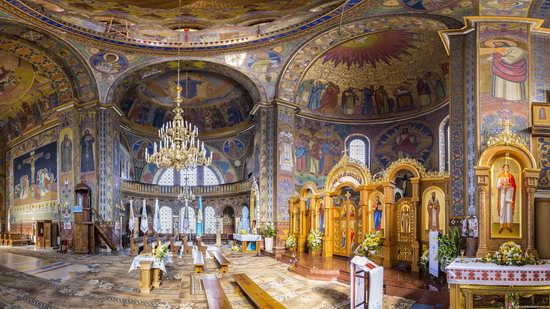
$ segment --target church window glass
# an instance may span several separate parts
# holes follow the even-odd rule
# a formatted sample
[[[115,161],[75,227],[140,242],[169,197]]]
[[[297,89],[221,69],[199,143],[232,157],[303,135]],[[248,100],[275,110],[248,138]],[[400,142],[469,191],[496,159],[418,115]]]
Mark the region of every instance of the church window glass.
[[[204,219],[205,225],[205,234],[215,234],[216,232],[216,219],[214,207],[208,206],[205,208],[205,221]]]
[[[171,233],[172,227],[172,210],[171,208],[167,206],[162,206],[164,207],[161,207],[159,212],[161,229],[160,233]]]

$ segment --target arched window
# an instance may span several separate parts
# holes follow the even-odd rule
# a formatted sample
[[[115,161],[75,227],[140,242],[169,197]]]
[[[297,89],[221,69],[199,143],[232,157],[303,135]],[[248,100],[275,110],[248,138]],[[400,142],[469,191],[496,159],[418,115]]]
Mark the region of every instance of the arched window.
[[[174,169],[163,169],[165,170],[160,170],[156,173],[161,173],[159,178],[158,179],[157,183],[160,185],[172,186],[175,184]]]
[[[162,206],[159,211],[160,219],[161,230],[160,233],[171,233],[172,231],[172,210],[171,208],[167,206]]]
[[[346,146],[347,154],[350,158],[355,160],[363,164],[363,165],[370,166],[370,143],[367,137],[363,135],[357,134],[351,134],[346,139]]]
[[[439,168],[440,172],[449,171],[450,159],[450,134],[449,119],[449,115],[440,123],[439,130]]]
[[[205,209],[205,217],[204,222],[205,230],[205,234],[216,234],[216,217],[214,208],[208,205]]]
[[[198,180],[197,173],[197,168],[195,167],[196,168],[185,169],[187,170],[182,170],[180,173],[180,184],[183,185],[192,186],[196,186],[198,185],[197,178]]]
[[[240,229],[239,230],[245,229],[248,232],[250,232],[250,215],[249,208],[246,206],[244,206],[241,213],[240,225]]]
[[[183,207],[180,211],[180,233],[192,233],[192,234],[196,233],[196,219],[195,212],[193,208],[189,206],[190,207]]]
[[[203,178],[204,185],[219,185],[220,183],[219,179],[218,178],[214,172],[210,167],[205,167],[204,170],[204,176],[203,174],[204,180]]]

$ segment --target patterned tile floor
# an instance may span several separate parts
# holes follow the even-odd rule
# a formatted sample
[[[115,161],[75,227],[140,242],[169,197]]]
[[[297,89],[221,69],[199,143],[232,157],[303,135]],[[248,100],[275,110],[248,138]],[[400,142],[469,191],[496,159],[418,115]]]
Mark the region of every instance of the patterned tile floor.
[[[52,251],[36,251],[31,248],[14,248],[0,247],[0,307],[13,308],[142,308],[207,308],[206,300],[200,283],[200,277],[192,274],[192,257],[174,258],[174,263],[167,265],[168,273],[159,289],[154,289],[150,295],[140,294],[138,289],[139,271],[127,272],[133,257],[123,253],[88,255],[62,254]],[[222,286],[234,308],[253,308],[245,296],[235,291],[236,285],[229,274],[241,272],[250,276],[256,283],[288,308],[349,308],[349,286],[334,282],[324,282],[309,280],[288,271],[286,265],[268,257],[256,257],[248,255],[231,255],[226,247],[224,252],[231,263],[229,273],[220,278]],[[389,296],[385,296],[384,308],[410,308],[414,302],[403,298]],[[205,273],[217,273],[217,265],[209,255],[206,259]]]

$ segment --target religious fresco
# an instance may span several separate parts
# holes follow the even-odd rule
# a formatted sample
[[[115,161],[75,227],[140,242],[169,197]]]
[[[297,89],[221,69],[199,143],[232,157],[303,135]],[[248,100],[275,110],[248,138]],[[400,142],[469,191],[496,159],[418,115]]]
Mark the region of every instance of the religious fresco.
[[[59,166],[58,180],[59,186],[59,193],[60,201],[66,201],[71,200],[74,193],[74,163],[74,155],[76,155],[74,150],[77,145],[74,141],[74,136],[72,128],[67,127],[62,129],[59,134],[58,142]]]
[[[380,237],[384,237],[385,233],[386,221],[386,217],[384,213],[385,204],[384,201],[384,193],[377,191],[370,195],[369,202],[369,207],[371,215],[372,220],[371,225],[371,231],[380,233]]]
[[[542,190],[550,190],[550,138],[546,137],[537,137],[537,149],[538,157],[539,163],[538,161],[538,166],[541,170],[540,176],[538,180],[538,188]]]
[[[230,138],[225,141],[223,145],[223,151],[226,156],[233,160],[240,160],[243,156],[245,152],[245,147],[244,145],[239,139],[235,138]]]
[[[99,51],[92,55],[89,61],[92,67],[96,70],[103,73],[110,74],[116,74],[121,72],[125,70],[128,66],[128,61],[124,55],[116,53],[103,51]]]
[[[486,16],[520,16],[527,17],[532,0],[479,0],[479,15]]]
[[[479,76],[479,91],[480,95],[479,120],[481,124],[481,144],[484,148],[489,137],[501,131],[505,122],[509,123],[512,131],[517,133],[529,144],[527,129],[529,125],[529,100],[527,96],[528,84],[528,65],[529,61],[528,34],[528,25],[524,24],[504,23],[481,23],[478,37],[479,47],[479,64],[478,68]]]
[[[436,32],[416,32],[409,30],[389,30],[358,37],[345,42],[328,50],[313,63],[304,76],[296,93],[295,102],[301,105],[305,111],[320,115],[335,117],[372,118],[396,115],[424,110],[442,103],[447,99],[448,58],[442,49],[442,45]]]
[[[522,169],[520,165],[515,159],[511,158],[501,157],[494,161],[491,167],[490,198],[490,211],[491,215],[490,224],[490,238],[522,238],[522,228],[521,223],[522,219],[522,181],[521,177]]]
[[[402,158],[413,158],[424,164],[428,162],[432,154],[434,139],[434,135],[431,129],[422,123],[407,123],[405,124],[399,124],[389,128],[378,137],[376,144],[376,152],[374,156],[383,166],[387,166],[392,162]]]
[[[427,240],[428,232],[431,231],[439,231],[441,232],[446,231],[445,206],[446,202],[445,199],[445,195],[442,189],[437,187],[431,187],[424,190],[422,197],[423,206],[422,209],[422,214],[423,228]]]
[[[14,184],[13,188],[14,198],[14,206],[28,205],[40,202],[52,201],[57,199],[57,143],[50,143],[50,144],[40,147],[32,151],[13,160],[13,174]]]
[[[244,87],[230,78],[214,73],[202,71],[181,72],[180,83],[183,89],[181,94],[185,99],[184,106],[184,114],[186,118],[202,130],[220,129],[232,126],[244,121],[248,116],[253,104],[250,96]],[[175,89],[177,81],[177,72],[173,69],[165,72],[157,72],[151,75],[141,76],[144,78],[132,85],[121,100],[121,108],[129,120],[143,126],[151,126],[159,128],[173,117],[172,111],[175,106],[173,99],[175,95]]]
[[[267,1],[234,1],[230,4],[219,2],[205,2],[190,0],[182,1],[183,16],[186,21],[181,27],[199,31],[185,31],[184,38],[180,38],[180,33],[175,30],[178,26],[178,2],[154,1],[137,1],[115,0],[111,1],[85,0],[29,0],[25,2],[32,6],[41,8],[51,16],[70,24],[87,29],[104,33],[111,23],[121,36],[127,35],[133,39],[163,41],[208,42],[235,39],[256,34],[257,28],[255,22],[261,16],[278,21],[277,26],[286,25],[291,25],[322,14],[335,7],[335,5],[327,5],[321,0],[296,0],[279,2]],[[267,30],[267,26],[261,26]],[[248,28],[248,23],[252,23]]]

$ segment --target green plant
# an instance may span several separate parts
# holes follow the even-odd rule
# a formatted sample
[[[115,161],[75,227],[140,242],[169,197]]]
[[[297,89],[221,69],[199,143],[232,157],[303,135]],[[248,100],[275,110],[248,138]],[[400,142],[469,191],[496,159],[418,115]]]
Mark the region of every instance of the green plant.
[[[267,223],[264,227],[260,229],[260,234],[265,238],[272,238],[276,236],[276,231],[271,223]]]
[[[365,238],[362,243],[358,246],[356,250],[358,255],[365,256],[367,256],[369,252],[374,251],[378,251],[379,247],[382,243],[382,241],[379,232],[375,232],[366,235]]]
[[[308,247],[312,250],[316,250],[320,248],[322,244],[322,232],[318,231],[316,231],[312,229],[308,235],[307,240]]]
[[[454,227],[449,229],[448,233],[445,235],[441,233],[438,237],[438,250],[436,256],[437,260],[440,264],[443,271],[459,254],[460,252],[461,234],[458,228]]]
[[[294,236],[293,235],[289,235],[285,242],[285,248],[288,250],[294,250],[296,247],[296,240]]]
[[[152,249],[152,254],[157,260],[162,261],[163,261],[166,256],[168,252],[168,247],[165,245],[162,244]]]
[[[429,269],[429,251],[427,246],[423,244],[423,248],[422,255],[420,258],[419,263],[418,261],[420,271],[424,273],[427,273]]]

